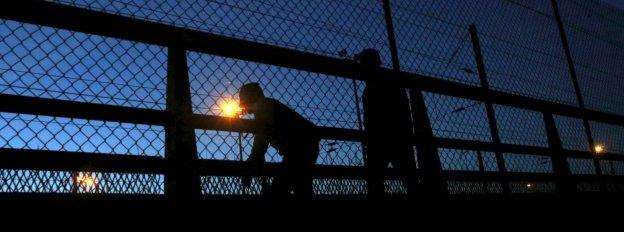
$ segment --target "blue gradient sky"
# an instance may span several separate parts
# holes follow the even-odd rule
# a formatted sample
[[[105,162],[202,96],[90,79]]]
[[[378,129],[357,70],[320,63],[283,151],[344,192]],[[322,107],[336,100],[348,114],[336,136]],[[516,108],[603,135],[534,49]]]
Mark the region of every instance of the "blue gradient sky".
[[[548,0],[482,1],[427,1],[397,0],[391,2],[402,70],[472,85],[479,85],[467,25],[477,24],[491,87],[498,90],[570,105],[577,105],[556,26],[551,17],[550,5]],[[9,21],[0,21],[0,93],[164,110],[164,104],[167,48]],[[146,1],[136,0],[97,1],[93,0],[55,0],[63,3],[244,39],[336,57],[342,48],[351,54],[370,47],[381,50],[384,66],[391,66],[382,8],[378,1],[333,0],[329,1],[255,0],[176,1],[170,0]],[[204,54],[189,52],[188,59],[194,113],[219,115],[218,102],[223,98],[236,97],[238,86],[249,81],[260,82],[270,96],[284,102],[320,126],[355,129],[359,127],[354,92],[361,96],[362,82],[355,91],[350,80],[331,76]],[[164,156],[164,131],[162,127],[0,113],[0,147],[156,156]],[[600,24],[606,16],[585,7],[587,1],[561,1],[563,21],[577,23],[578,27],[568,28],[573,55],[577,64],[586,105],[593,109],[624,114],[621,79],[612,78],[623,75],[622,50],[609,44],[624,42],[616,24]],[[492,142],[483,103],[426,92],[425,97],[434,133],[437,137]],[[547,145],[541,113],[495,105],[498,127],[503,143],[543,147]],[[238,160],[248,155],[252,136],[242,138],[242,156],[237,133],[196,130],[200,158]],[[360,143],[324,140],[319,164],[342,165],[363,165]],[[566,149],[588,150],[580,119],[555,117]],[[597,142],[604,143],[609,151],[624,152],[624,128],[592,123]],[[475,169],[477,160],[475,151],[440,149],[445,169]],[[551,172],[549,160],[541,158],[505,154],[511,170],[521,172]],[[624,7],[623,0],[604,0],[617,7]],[[269,160],[280,161],[273,149],[269,154]]]

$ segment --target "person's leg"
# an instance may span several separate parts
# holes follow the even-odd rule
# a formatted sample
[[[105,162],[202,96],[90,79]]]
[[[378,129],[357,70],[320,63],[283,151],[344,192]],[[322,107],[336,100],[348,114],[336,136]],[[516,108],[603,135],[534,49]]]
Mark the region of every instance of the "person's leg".
[[[378,200],[383,198],[385,193],[384,182],[385,170],[387,163],[384,158],[384,152],[381,148],[381,144],[372,144],[367,147],[367,153],[366,166],[368,179],[367,181],[369,198],[374,200]]]
[[[294,179],[293,180],[293,188],[296,198],[300,200],[307,200],[311,199],[314,195],[313,182],[313,175],[314,169],[316,162],[319,153],[318,142],[306,146],[302,146],[302,149],[293,163],[292,169]]]
[[[292,184],[295,197],[298,200],[307,200],[313,198],[313,187],[312,185],[313,179],[310,172],[311,168],[305,167],[308,164],[300,164],[298,170],[293,172],[294,173],[292,181],[294,182]]]
[[[414,195],[417,191],[418,185],[418,181],[416,177],[416,171],[417,169],[414,156],[413,149],[409,143],[401,145],[397,145],[396,153],[394,159],[393,165],[396,169],[401,177],[402,181],[404,185],[407,189],[409,195]]]
[[[290,186],[289,175],[287,170],[287,163],[288,163],[286,158],[284,158],[282,163],[279,165],[279,169],[271,182],[269,189],[267,193],[269,199],[277,200],[286,199],[289,197],[290,191]]]

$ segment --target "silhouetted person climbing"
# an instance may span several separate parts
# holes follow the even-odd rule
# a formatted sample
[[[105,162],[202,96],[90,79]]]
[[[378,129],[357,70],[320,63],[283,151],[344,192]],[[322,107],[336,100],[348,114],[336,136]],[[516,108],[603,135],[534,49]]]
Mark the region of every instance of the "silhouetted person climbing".
[[[403,183],[411,194],[415,189],[414,171],[416,168],[413,147],[411,140],[413,133],[409,103],[405,89],[388,84],[393,80],[383,78],[380,74],[381,61],[377,51],[373,49],[365,49],[355,58],[359,65],[360,76],[366,79],[366,86],[363,94],[364,122],[366,133],[365,141],[366,149],[366,163],[369,173],[368,187],[370,197],[374,199],[382,198],[384,194],[384,184],[385,176],[389,163],[403,178]]]
[[[255,135],[252,150],[248,162],[252,167],[257,168],[265,163],[265,154],[269,145],[275,148],[283,158],[279,172],[274,178],[268,192],[271,197],[287,198],[292,191],[295,197],[299,199],[308,199],[313,195],[312,184],[312,177],[311,173],[319,153],[319,139],[316,133],[316,126],[295,111],[275,99],[265,97],[264,93],[258,83],[249,83],[242,86],[239,93],[241,106],[246,113],[254,114],[254,131]],[[243,178],[243,185],[248,188],[251,183],[251,178]]]

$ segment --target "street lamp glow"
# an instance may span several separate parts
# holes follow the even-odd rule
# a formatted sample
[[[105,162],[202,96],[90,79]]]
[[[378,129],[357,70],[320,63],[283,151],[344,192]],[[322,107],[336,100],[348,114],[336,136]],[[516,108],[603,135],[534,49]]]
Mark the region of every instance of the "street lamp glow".
[[[529,190],[531,188],[534,186],[530,183],[527,183],[526,186]]]
[[[594,151],[596,154],[600,154],[605,152],[606,150],[604,146],[605,145],[600,144],[596,144],[594,147]]]
[[[82,174],[76,177],[76,185],[77,185],[83,188],[87,191],[94,189],[97,183],[95,177],[90,174]]]
[[[224,101],[223,99],[219,105],[219,109],[220,109],[222,113],[222,116],[229,117],[236,117],[240,115],[243,109],[239,106],[238,102],[232,99],[225,99]]]

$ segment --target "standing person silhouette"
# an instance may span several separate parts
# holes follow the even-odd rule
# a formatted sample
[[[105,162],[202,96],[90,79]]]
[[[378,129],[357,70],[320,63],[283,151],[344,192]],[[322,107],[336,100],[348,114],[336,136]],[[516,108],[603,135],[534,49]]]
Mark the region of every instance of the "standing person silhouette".
[[[361,77],[367,82],[363,95],[364,121],[365,128],[366,164],[368,171],[368,187],[370,199],[379,199],[383,198],[385,190],[384,184],[389,164],[400,174],[409,194],[415,190],[415,176],[416,164],[414,158],[414,152],[412,143],[413,133],[409,103],[405,89],[391,85],[391,80],[384,80],[380,73],[380,67],[381,63],[379,53],[373,49],[365,49],[354,58],[358,64]]]
[[[249,83],[242,86],[239,93],[240,103],[245,113],[253,114],[254,139],[252,151],[247,161],[253,168],[257,168],[265,163],[265,154],[269,145],[275,148],[283,158],[278,174],[274,178],[268,192],[271,197],[285,199],[292,193],[296,199],[309,199],[313,196],[312,181],[312,171],[319,153],[319,139],[316,132],[316,126],[298,113],[282,103],[274,99],[265,97],[262,89],[258,83]],[[251,177],[245,177],[242,184],[247,188],[251,185]]]

